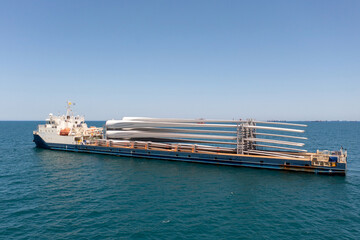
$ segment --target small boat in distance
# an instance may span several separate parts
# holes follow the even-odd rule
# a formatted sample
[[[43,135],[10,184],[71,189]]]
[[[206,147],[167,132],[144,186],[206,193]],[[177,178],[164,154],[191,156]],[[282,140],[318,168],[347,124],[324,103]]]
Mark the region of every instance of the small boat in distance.
[[[246,120],[217,120],[195,119],[177,119],[134,117],[125,117],[121,120],[108,120],[103,128],[88,127],[83,116],[73,116],[71,108],[72,103],[68,101],[66,115],[56,116],[50,114],[44,125],[39,125],[37,130],[33,132],[34,140],[37,147],[46,149],[103,154],[131,157],[201,163],[245,167],[308,172],[333,175],[346,175],[347,152],[342,149],[338,151],[318,151],[314,153],[308,153],[303,147],[304,143],[298,141],[307,139],[301,135],[307,125],[287,122],[272,122],[256,121],[252,119]],[[279,134],[278,132],[287,132],[287,134]]]

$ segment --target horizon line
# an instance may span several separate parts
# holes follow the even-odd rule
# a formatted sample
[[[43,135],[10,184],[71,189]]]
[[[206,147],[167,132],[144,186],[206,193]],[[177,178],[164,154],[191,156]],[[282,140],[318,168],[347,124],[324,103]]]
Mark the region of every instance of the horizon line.
[[[338,121],[355,122],[359,122],[360,120],[345,120],[347,119],[341,120],[324,120],[318,119],[320,120],[258,120],[259,121],[276,122],[317,122],[332,121],[330,122]],[[27,122],[25,121],[30,122],[46,121],[44,120],[4,120],[0,119],[0,122],[7,122],[5,121],[12,122],[18,122],[22,121]],[[95,121],[103,121],[105,122],[109,120],[87,120],[84,122]],[[120,119],[110,119],[113,120],[122,120]],[[206,119],[201,119],[204,120],[208,120]],[[223,119],[221,120],[225,120],[227,119]],[[256,120],[258,119],[254,119]]]

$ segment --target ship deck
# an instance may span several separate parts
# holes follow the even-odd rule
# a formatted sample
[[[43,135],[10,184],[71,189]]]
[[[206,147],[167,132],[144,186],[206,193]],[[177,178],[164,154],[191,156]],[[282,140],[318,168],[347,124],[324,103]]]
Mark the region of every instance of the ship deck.
[[[86,153],[92,153],[128,157],[187,162],[244,167],[307,172],[322,174],[339,175],[345,175],[346,169],[346,162],[339,161],[330,163],[328,155],[321,159],[316,159],[322,154],[312,153],[300,153],[292,157],[286,156],[274,156],[274,153],[270,156],[263,155],[239,154],[232,152],[223,152],[227,149],[221,149],[213,146],[206,150],[200,149],[205,146],[195,145],[171,144],[144,142],[135,142],[127,141],[115,142],[107,140],[99,140],[82,142],[74,144],[58,143],[45,142],[40,136],[34,133],[34,141],[38,147],[56,150],[68,151]]]
[[[135,149],[148,150],[152,150],[170,152],[195,153],[199,153],[206,154],[227,156],[236,157],[246,157],[275,159],[279,159],[279,157],[290,160],[311,161],[312,157],[315,153],[299,152],[272,151],[268,151],[273,155],[278,155],[276,156],[270,156],[266,155],[266,151],[262,151],[265,153],[263,155],[259,154],[239,154],[235,152],[234,153],[228,152],[224,152],[230,150],[224,148],[213,146],[208,146],[209,150],[204,150],[201,145],[187,144],[169,144],[159,143],[132,141],[125,141],[120,143],[107,140],[101,140],[99,141],[92,141],[85,145],[92,146],[109,147],[116,148]]]

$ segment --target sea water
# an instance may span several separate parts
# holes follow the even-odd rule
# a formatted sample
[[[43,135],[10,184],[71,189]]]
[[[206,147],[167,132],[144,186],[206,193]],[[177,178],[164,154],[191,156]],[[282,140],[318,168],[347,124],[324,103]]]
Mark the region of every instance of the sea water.
[[[307,150],[321,149],[338,150],[341,146],[348,149],[348,169],[347,176],[330,176],[293,172],[165,161],[57,151],[37,149],[32,141],[32,132],[40,122],[0,122],[0,239],[7,239],[360,239],[360,122],[307,122],[306,135],[309,139],[306,143]],[[89,125],[101,126],[105,122],[94,122]]]

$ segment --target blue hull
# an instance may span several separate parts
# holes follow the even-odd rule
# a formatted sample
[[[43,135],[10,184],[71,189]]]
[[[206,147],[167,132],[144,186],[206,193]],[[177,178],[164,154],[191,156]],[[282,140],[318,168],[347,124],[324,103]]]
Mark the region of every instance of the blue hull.
[[[212,154],[196,153],[181,152],[139,149],[130,148],[108,147],[81,145],[46,143],[41,137],[34,133],[34,141],[37,147],[41,148],[66,151],[88,153],[104,154],[117,156],[132,157],[177,161],[211,164],[233,166],[259,168],[280,170],[297,171],[308,172],[320,174],[339,175],[345,175],[346,164],[338,162],[336,167],[319,167],[311,166],[311,161],[297,160],[292,160],[277,158],[270,158],[258,156],[245,156]]]

